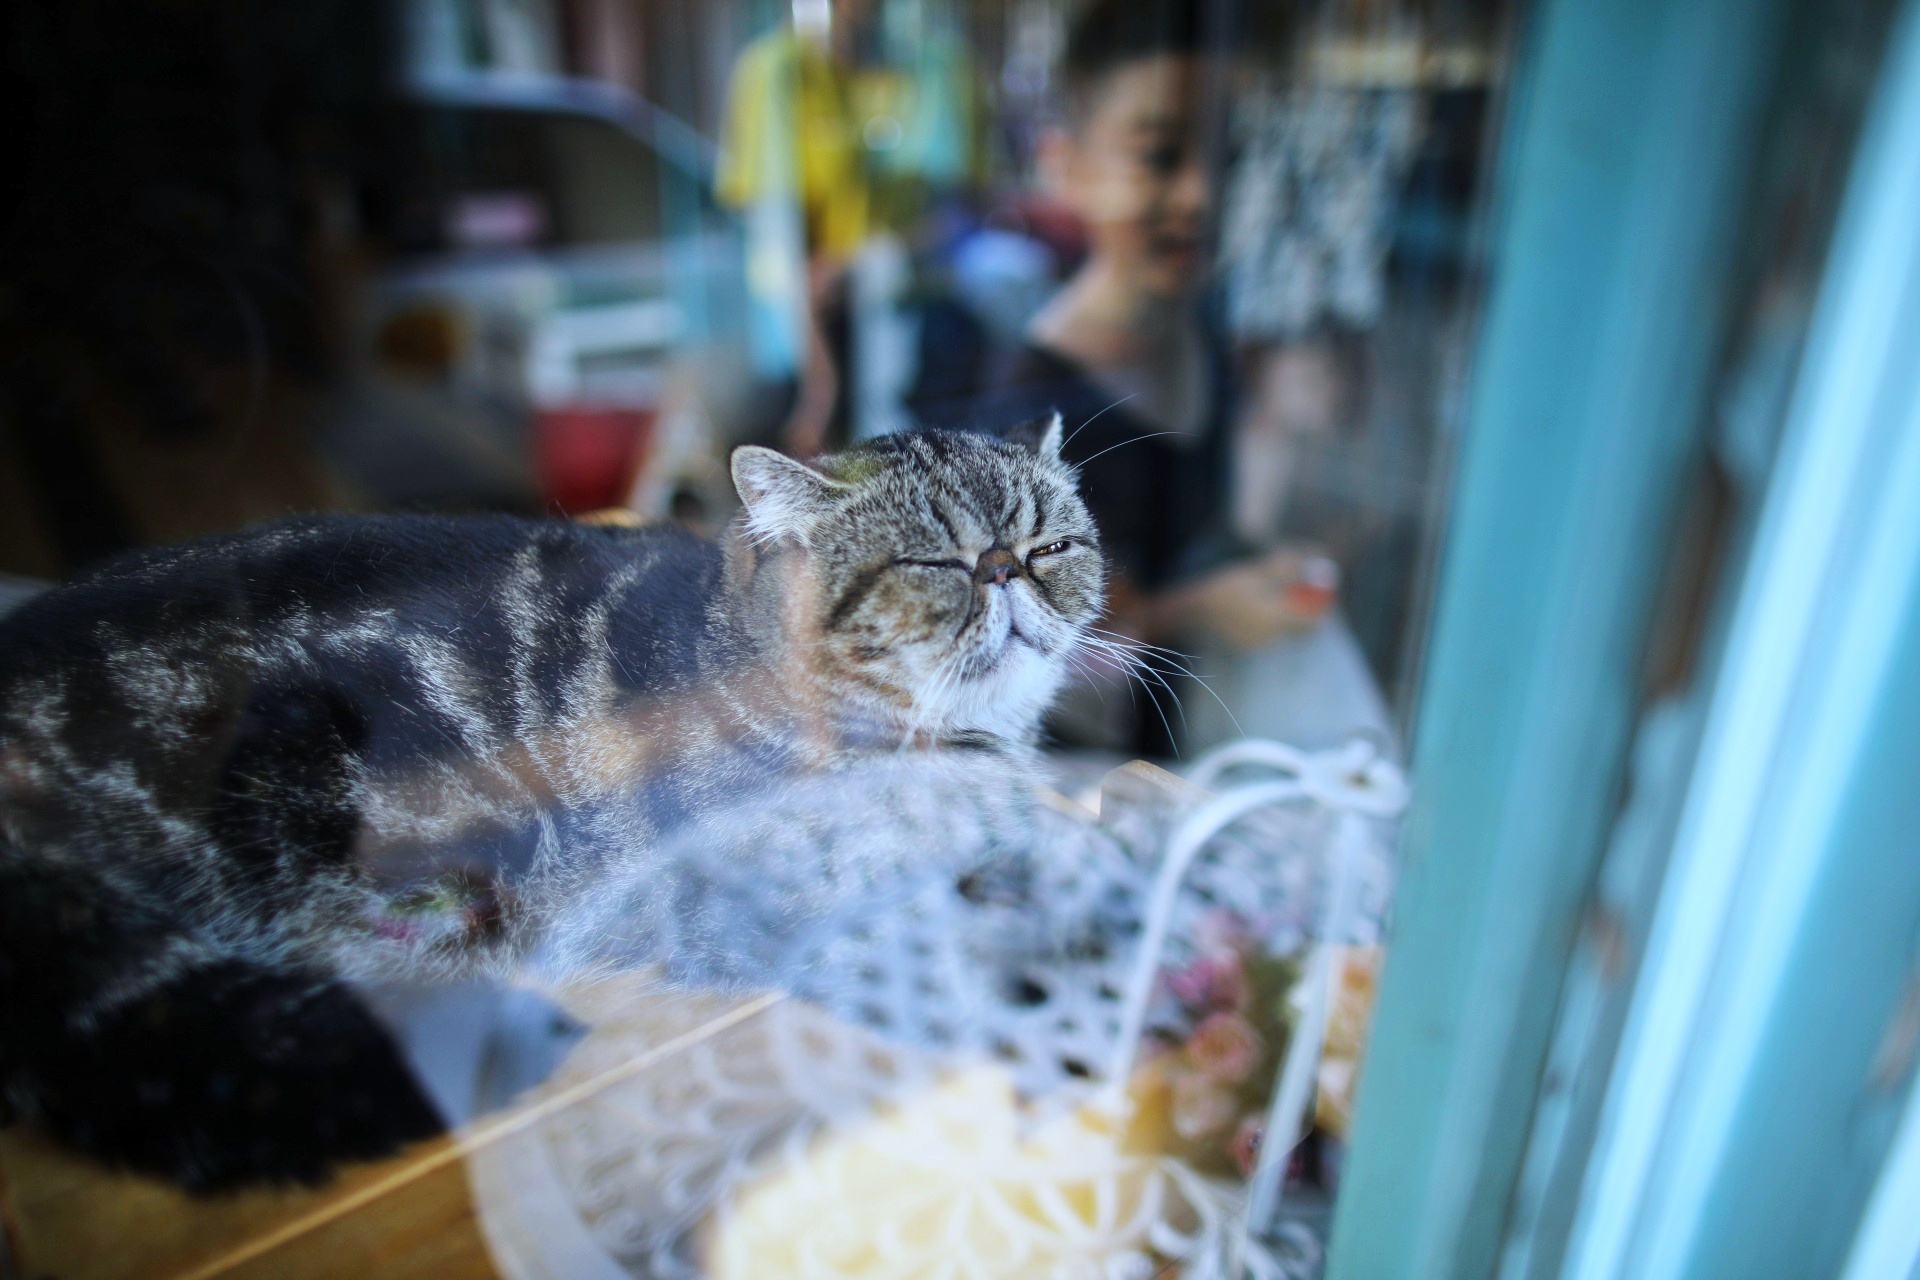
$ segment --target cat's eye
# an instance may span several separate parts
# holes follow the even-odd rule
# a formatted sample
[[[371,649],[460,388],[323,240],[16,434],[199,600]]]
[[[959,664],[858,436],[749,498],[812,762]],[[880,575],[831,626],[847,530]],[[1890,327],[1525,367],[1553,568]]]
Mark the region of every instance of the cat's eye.
[[[1073,544],[1071,539],[1060,539],[1032,549],[1029,553],[1029,559],[1059,554],[1071,548]]]
[[[969,566],[962,560],[950,558],[946,559],[899,557],[894,562],[899,565],[937,569],[955,569],[971,572]]]

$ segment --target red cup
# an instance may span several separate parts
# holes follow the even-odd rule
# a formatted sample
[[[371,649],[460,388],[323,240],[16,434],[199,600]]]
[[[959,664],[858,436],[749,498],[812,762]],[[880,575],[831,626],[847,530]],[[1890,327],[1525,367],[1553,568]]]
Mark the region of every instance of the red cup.
[[[542,492],[549,507],[571,515],[624,504],[643,461],[657,415],[653,408],[598,405],[563,405],[536,410],[533,425],[534,462]]]

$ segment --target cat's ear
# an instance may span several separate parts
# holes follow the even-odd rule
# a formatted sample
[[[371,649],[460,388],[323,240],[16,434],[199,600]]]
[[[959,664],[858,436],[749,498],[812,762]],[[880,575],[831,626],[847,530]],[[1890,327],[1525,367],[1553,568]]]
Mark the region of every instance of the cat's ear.
[[[1050,417],[1038,419],[1016,425],[1006,431],[1004,437],[1008,442],[1024,446],[1045,462],[1059,462],[1063,431],[1062,415],[1056,410]]]
[[[801,462],[764,446],[741,445],[732,452],[730,465],[733,482],[745,509],[748,534],[756,541],[792,540],[806,546],[815,519],[825,511],[834,496],[848,487]]]

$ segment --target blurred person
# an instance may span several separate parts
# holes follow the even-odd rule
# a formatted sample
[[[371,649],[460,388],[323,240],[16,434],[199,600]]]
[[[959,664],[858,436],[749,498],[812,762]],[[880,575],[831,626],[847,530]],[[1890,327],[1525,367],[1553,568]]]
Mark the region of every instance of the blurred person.
[[[982,164],[976,70],[966,43],[943,16],[911,7],[885,7],[860,0],[794,0],[790,21],[750,42],[734,63],[716,195],[746,216],[750,288],[754,294],[753,353],[760,372],[791,380],[795,398],[779,437],[783,447],[802,455],[902,425],[897,403],[912,359],[894,354],[911,346],[912,332],[899,316],[910,270],[911,243],[926,234],[926,215],[965,200]]]
[[[1065,455],[1076,464],[1114,567],[1110,625],[1147,643],[1253,649],[1314,624],[1330,602],[1330,562],[1296,547],[1257,551],[1234,534],[1228,485],[1236,409],[1231,357],[1208,284],[1215,202],[1209,98],[1226,70],[1209,50],[1203,7],[1188,1],[1093,0],[1069,32],[1064,61],[1065,117],[1041,139],[1038,167],[1047,186],[1085,225],[1088,255],[1058,294],[1028,324],[1025,344],[1001,372],[978,412],[990,421],[1013,421],[1058,409],[1071,432]],[[1174,721],[1149,712],[1132,747],[1154,755],[1175,749]],[[1159,673],[1178,688],[1181,676],[1170,668]]]
[[[743,213],[747,227],[748,281],[755,305],[751,340],[760,372],[794,378],[796,399],[781,433],[781,443],[795,453],[813,453],[825,447],[839,412],[849,343],[845,290],[846,265],[869,229],[871,197],[850,79],[851,43],[861,15],[861,0],[794,0],[791,25],[781,25],[746,45],[734,65],[729,88],[722,159],[715,192],[722,203]]]

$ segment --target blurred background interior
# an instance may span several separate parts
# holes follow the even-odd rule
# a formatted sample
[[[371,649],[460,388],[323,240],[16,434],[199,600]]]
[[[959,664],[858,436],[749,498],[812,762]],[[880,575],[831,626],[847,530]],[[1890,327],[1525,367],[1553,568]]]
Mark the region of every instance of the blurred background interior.
[[[7,20],[20,149],[0,331],[0,572],[55,579],[119,551],[306,510],[410,509],[575,513],[615,506],[712,530],[730,513],[725,451],[746,440],[813,452],[921,421],[984,426],[1022,351],[1072,348],[1074,335],[1034,338],[1036,319],[1089,259],[1087,219],[1045,164],[1050,139],[1070,132],[1067,0],[335,0],[301,6],[20,4]],[[1231,703],[1272,705],[1265,731],[1328,739],[1357,725],[1382,731],[1406,704],[1475,292],[1474,227],[1511,16],[1503,0],[1223,0],[1171,7],[1137,53],[1178,46],[1199,68],[1172,163],[1200,168],[1183,306],[1205,309],[1207,366],[1225,371],[1195,412],[1213,467],[1197,524],[1263,569],[1268,615],[1127,630],[1180,647]],[[1232,714],[1188,688],[1156,731],[1098,709],[1062,719],[1068,741],[1164,753],[1230,736]],[[1120,442],[1181,425],[1150,391],[1179,369],[1081,380],[1120,404],[1086,441]],[[1272,640],[1294,649],[1249,672],[1233,659]],[[1054,397],[1073,430],[1101,406]],[[1304,640],[1335,598],[1336,637]],[[1304,698],[1302,679],[1342,691]]]

